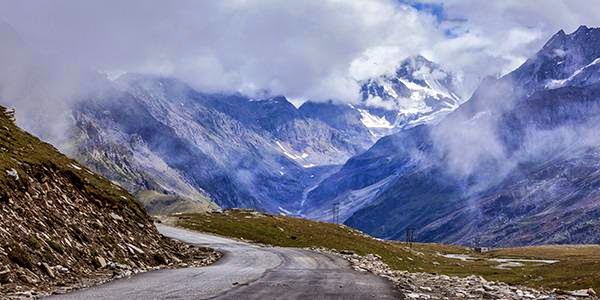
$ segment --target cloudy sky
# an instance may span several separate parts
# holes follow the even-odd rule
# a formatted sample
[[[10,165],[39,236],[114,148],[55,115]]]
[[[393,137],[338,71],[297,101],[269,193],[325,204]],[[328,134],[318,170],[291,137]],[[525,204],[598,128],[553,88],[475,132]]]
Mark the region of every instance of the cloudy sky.
[[[141,72],[176,76],[205,91],[239,91],[249,94],[263,93],[280,94],[299,99],[332,99],[351,101],[357,97],[358,87],[354,80],[389,72],[403,57],[420,54],[464,75],[466,85],[472,88],[482,76],[503,74],[516,67],[543,45],[551,35],[561,29],[571,33],[579,25],[600,26],[600,0],[513,0],[491,1],[469,0],[404,0],[314,0],[296,1],[254,0],[160,1],[114,0],[92,1],[66,0],[0,0],[0,19],[11,25],[32,48],[53,60],[102,71],[114,76],[124,72]]]

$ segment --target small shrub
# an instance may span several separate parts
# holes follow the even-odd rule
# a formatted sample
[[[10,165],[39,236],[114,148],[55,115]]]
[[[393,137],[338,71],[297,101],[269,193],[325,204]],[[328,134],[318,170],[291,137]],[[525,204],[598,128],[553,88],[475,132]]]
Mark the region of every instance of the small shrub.
[[[162,265],[166,265],[168,262],[167,258],[160,253],[156,253],[152,256],[154,260],[154,261],[158,262],[157,263]]]
[[[27,241],[27,245],[33,249],[38,249],[42,247],[42,245],[40,241],[34,236],[30,236],[28,240]]]
[[[28,253],[23,250],[20,246],[16,245],[12,247],[11,246],[11,250],[8,253],[8,258],[15,263],[20,266],[26,268],[31,269],[33,268],[33,264],[31,258]]]
[[[49,244],[52,249],[60,254],[64,254],[64,247],[59,243],[55,241],[49,241]]]

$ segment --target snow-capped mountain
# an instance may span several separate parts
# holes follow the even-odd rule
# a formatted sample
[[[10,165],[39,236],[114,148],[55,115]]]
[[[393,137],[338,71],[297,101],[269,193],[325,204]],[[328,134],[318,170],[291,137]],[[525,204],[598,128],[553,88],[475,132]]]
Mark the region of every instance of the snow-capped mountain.
[[[571,34],[560,32],[553,36],[539,52],[514,71],[501,78],[483,81],[470,100],[436,124],[413,127],[381,139],[368,151],[352,158],[337,172],[323,181],[307,195],[308,204],[327,204],[338,201],[348,217],[346,224],[380,237],[401,239],[407,227],[417,228],[417,239],[423,241],[437,241],[470,244],[476,240],[486,245],[519,245],[537,243],[596,243],[600,241],[600,193],[600,141],[597,137],[600,121],[600,84],[597,61],[600,56],[600,30],[583,26]]]
[[[521,82],[524,91],[530,93],[543,89],[553,89],[566,86],[585,85],[595,82],[598,78],[597,72],[600,67],[598,58],[600,51],[598,47],[600,44],[600,37],[597,36],[596,29],[591,29],[585,26],[581,26],[576,31],[571,34],[567,34],[562,30],[555,34],[534,57],[530,59],[519,68],[513,72],[511,79]],[[533,72],[536,76],[532,77]]]
[[[222,207],[249,207],[272,212],[289,214],[298,211],[306,190],[318,183],[323,176],[333,171],[348,158],[367,149],[374,141],[368,129],[356,118],[343,119],[336,113],[341,108],[360,116],[348,106],[332,105],[331,116],[326,110],[312,111],[310,102],[297,109],[282,96],[260,99],[254,99],[236,94],[212,94],[200,93],[184,83],[172,78],[126,74],[113,83],[109,83],[98,93],[79,102],[74,111],[76,128],[70,153],[85,164],[139,195],[154,195],[145,191],[156,191],[163,195],[173,195],[185,199],[212,200]]]
[[[16,85],[0,86],[2,90],[14,92],[7,104],[16,108],[19,120],[30,120],[23,126],[54,144],[89,167],[138,195],[143,202],[157,204],[149,210],[160,207],[162,211],[184,207],[209,208],[218,205],[224,207],[250,207],[271,212],[298,213],[307,201],[307,195],[322,179],[352,157],[367,150],[381,137],[442,114],[453,106],[442,103],[454,103],[443,95],[453,95],[452,79],[436,65],[419,57],[402,61],[395,73],[368,81],[374,93],[365,93],[361,102],[353,104],[309,101],[297,108],[282,96],[256,99],[237,94],[203,93],[173,78],[127,74],[113,82],[90,70],[66,70],[57,75],[49,70],[58,70],[19,39],[17,34],[9,28],[0,32],[10,42],[0,52],[0,59],[11,72],[10,77],[20,76],[18,80],[2,80]],[[385,85],[393,94],[377,93],[377,85]],[[37,58],[20,58],[20,54]]]
[[[460,96],[461,82],[457,75],[445,70],[439,65],[428,60],[420,55],[403,59],[392,73],[360,81],[361,88],[360,92],[361,98],[358,103],[351,104],[331,102],[318,102],[308,101],[299,108],[307,117],[320,120],[335,128],[351,129],[351,133],[355,139],[360,140],[359,145],[369,147],[381,137],[422,124],[433,124],[438,122],[446,115],[456,109],[464,102]]]
[[[385,136],[403,131],[424,124],[437,124],[447,115],[458,108],[464,101],[459,97],[460,81],[456,75],[444,70],[438,65],[420,56],[406,58],[400,63],[393,73],[362,81],[361,86],[361,103],[338,108],[335,114],[338,118],[350,119],[367,128],[372,138],[376,140]],[[310,218],[323,219],[330,219],[332,203],[340,203],[341,218],[349,217],[363,206],[368,205],[380,189],[391,181],[388,177],[373,181],[376,173],[389,171],[392,165],[370,170],[353,170],[361,173],[359,182],[369,182],[370,184],[357,189],[353,189],[346,185],[329,178],[313,189],[307,194],[301,214]],[[339,173],[349,172],[348,167],[354,163],[350,159]],[[324,105],[313,104],[315,111],[324,111]]]
[[[77,131],[74,155],[99,172],[139,194],[148,195],[147,190],[189,199],[211,199],[222,207],[250,207],[273,212],[294,213],[303,210],[308,192],[318,184],[322,177],[332,172],[349,158],[366,150],[382,136],[425,122],[434,122],[449,111],[456,108],[460,100],[453,91],[454,79],[434,64],[421,57],[404,60],[393,76],[384,76],[363,83],[372,89],[373,94],[366,93],[361,104],[353,105],[324,102],[307,102],[297,109],[283,96],[255,99],[236,94],[212,94],[202,93],[175,79],[131,74],[124,75],[103,92],[81,103],[75,111]],[[377,85],[384,85],[393,95],[378,92]],[[379,101],[378,107],[371,104],[375,101]]]
[[[439,122],[443,116],[456,109],[463,102],[459,96],[460,82],[456,75],[444,70],[438,65],[421,56],[415,56],[403,60],[396,69],[394,73],[362,81],[361,84],[362,108],[359,108],[365,126],[376,129],[387,129],[391,131],[414,126]]]

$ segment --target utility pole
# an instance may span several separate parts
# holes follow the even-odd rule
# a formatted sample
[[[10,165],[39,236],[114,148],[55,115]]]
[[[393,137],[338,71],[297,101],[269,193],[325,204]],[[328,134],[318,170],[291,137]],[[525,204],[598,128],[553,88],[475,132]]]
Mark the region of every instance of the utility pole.
[[[414,233],[415,229],[411,227],[407,227],[406,230],[406,243],[410,246],[408,247],[412,247],[412,243],[414,242]]]
[[[334,202],[332,205],[332,223],[337,224],[338,224],[339,220],[339,207],[340,203],[338,202]]]

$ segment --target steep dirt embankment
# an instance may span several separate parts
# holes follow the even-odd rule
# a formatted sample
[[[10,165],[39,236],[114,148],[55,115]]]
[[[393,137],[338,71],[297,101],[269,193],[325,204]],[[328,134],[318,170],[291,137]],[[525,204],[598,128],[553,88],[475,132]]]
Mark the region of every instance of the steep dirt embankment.
[[[161,266],[204,265],[212,262],[220,256],[212,250],[188,246],[163,237],[158,232],[141,206],[127,192],[64,156],[51,146],[21,130],[14,124],[13,113],[0,106],[0,296],[12,295],[31,296],[99,283],[110,278],[119,277]]]

